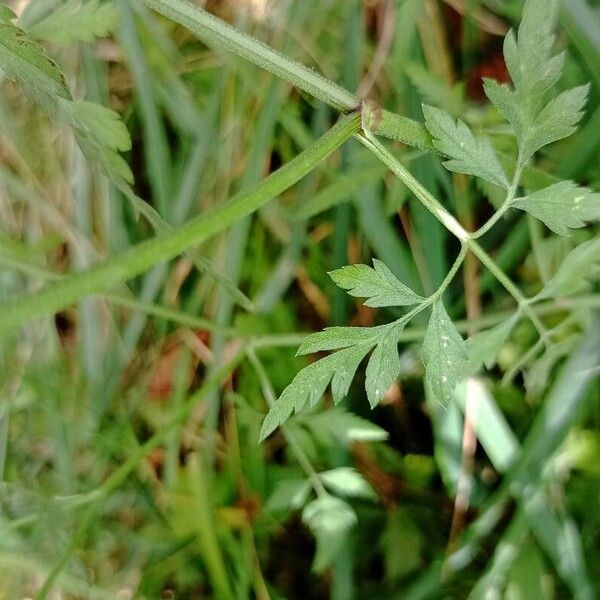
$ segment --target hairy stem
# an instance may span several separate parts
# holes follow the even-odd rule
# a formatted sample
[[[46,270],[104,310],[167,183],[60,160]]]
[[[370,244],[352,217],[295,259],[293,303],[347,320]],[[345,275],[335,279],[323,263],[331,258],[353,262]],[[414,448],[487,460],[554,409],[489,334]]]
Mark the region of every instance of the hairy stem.
[[[460,224],[445,208],[439,201],[432,196],[396,158],[391,152],[390,152],[365,128],[364,133],[357,136],[360,142],[377,156],[413,193],[430,212],[452,233],[462,242],[464,242],[469,239],[469,234]]]
[[[253,191],[236,195],[223,205],[190,221],[184,225],[135,246],[120,255],[105,261],[90,269],[73,274],[47,286],[38,292],[0,305],[0,331],[16,327],[33,318],[58,312],[85,296],[103,291],[143,272],[156,264],[173,258],[189,248],[207,240],[242,218],[253,213],[269,201],[296,183],[356,133],[360,127],[360,114],[352,113],[341,118],[337,124],[298,156],[263,180]]]
[[[360,102],[356,96],[313,70],[285,56],[258,40],[242,32],[194,4],[181,0],[142,0],[146,5],[174,21],[183,25],[208,45],[224,48],[251,62],[321,100],[338,110],[346,112],[352,111],[358,107]]]

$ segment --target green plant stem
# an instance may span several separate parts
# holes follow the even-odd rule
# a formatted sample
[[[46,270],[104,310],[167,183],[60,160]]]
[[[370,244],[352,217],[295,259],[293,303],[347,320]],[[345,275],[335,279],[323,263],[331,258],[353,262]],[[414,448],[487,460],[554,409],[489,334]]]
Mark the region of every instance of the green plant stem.
[[[257,350],[263,348],[292,347],[300,345],[309,333],[302,332],[256,335],[239,330],[233,327],[222,327],[209,320],[176,309],[140,301],[135,298],[109,292],[101,292],[101,296],[110,302],[139,312],[143,312],[161,319],[196,329],[219,332],[229,337],[244,340]],[[600,295],[593,294],[589,295],[533,303],[535,299],[529,301],[530,309],[539,317],[553,314],[564,311],[574,310],[596,309],[600,308]],[[10,256],[0,253],[0,265],[46,280],[58,280],[62,278],[60,275]],[[470,326],[479,330],[497,325],[514,314],[514,310],[505,310],[489,313],[472,321],[464,320],[454,321],[455,325],[460,333],[467,333]],[[425,333],[425,329],[416,327],[401,331],[399,342],[409,342],[419,340]]]
[[[379,141],[370,134],[368,130],[364,130],[364,134],[357,135],[358,139],[395,173],[400,179],[433,215],[470,250],[471,250],[513,297],[521,310],[525,312],[531,320],[542,338],[546,337],[546,329],[530,306],[528,300],[513,282],[460,224],[420,183]],[[516,176],[514,186],[515,190],[518,183]]]
[[[220,47],[230,51],[284,80],[335,108],[344,112],[354,111],[361,103],[356,96],[309,68],[283,55],[256,39],[240,31],[194,4],[181,0],[143,0],[144,4],[188,29],[207,45]]]
[[[223,48],[234,53],[317,98],[334,108],[343,112],[355,111],[362,103],[362,99],[307,67],[291,59],[212,15],[198,6],[184,0],[142,0],[147,6],[179,23],[187,28],[205,43]],[[398,141],[410,146],[439,154],[433,145],[431,137],[423,124],[411,119],[377,107],[373,104],[368,103],[366,124],[373,133]],[[549,185],[555,181],[552,177],[534,168],[526,167],[524,173],[526,181],[534,189]],[[511,157],[499,155],[504,167],[511,167],[515,162]]]
[[[210,500],[210,490],[214,488],[209,486],[204,471],[203,461],[195,454],[190,454],[187,465],[189,470],[187,474],[190,488],[193,492],[197,538],[201,551],[202,559],[207,571],[208,577],[216,597],[225,600],[234,600],[235,596],[231,586],[230,580],[221,550],[215,527],[215,516]]]
[[[382,143],[373,136],[368,129],[364,129],[362,134],[357,135],[358,140],[381,160],[413,193],[417,198],[434,216],[439,221],[462,242],[469,240],[469,234],[460,224],[431,193],[427,191],[401,163],[397,160],[395,156],[384,147]]]
[[[319,496],[326,496],[327,492],[321,480],[304,451],[293,435],[285,425],[281,425],[281,431],[289,446],[295,456],[297,461],[308,477],[315,492]],[[265,400],[269,409],[275,404],[277,398],[265,369],[252,347],[247,347],[246,354],[260,382]]]
[[[471,234],[471,238],[474,239],[479,238],[493,228],[493,227],[500,219],[510,207],[515,198],[522,175],[524,165],[523,164],[520,153],[517,161],[514,175],[510,186],[508,190],[506,198],[499,209],[496,212],[483,226],[473,233]]]
[[[171,259],[193,246],[205,241],[245,216],[249,215],[293,185],[331,154],[360,129],[360,113],[352,113],[343,117],[326,133],[298,156],[263,180],[253,191],[236,195],[223,205],[190,221],[184,225],[133,247],[129,250],[88,270],[73,274],[32,294],[14,300],[0,306],[0,331],[16,327],[33,318],[58,312],[85,296],[105,290],[141,273],[158,263]]]
[[[537,315],[532,309],[530,302],[513,282],[481,247],[475,241],[471,240],[468,243],[469,249],[471,250],[513,297],[522,311],[528,316],[538,331],[541,338],[546,339],[547,335],[547,331]]]

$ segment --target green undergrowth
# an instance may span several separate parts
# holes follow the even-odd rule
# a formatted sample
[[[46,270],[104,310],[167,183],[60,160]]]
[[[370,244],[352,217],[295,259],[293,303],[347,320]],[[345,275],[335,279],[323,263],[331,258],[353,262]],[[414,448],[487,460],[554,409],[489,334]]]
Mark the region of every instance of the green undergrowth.
[[[245,0],[199,3],[182,0],[32,0],[0,5],[0,593],[3,598],[425,599],[430,598],[595,598],[600,592],[598,541],[600,306],[600,171],[598,162],[600,113],[600,7],[595,0],[478,0],[462,3],[422,0],[264,2]]]

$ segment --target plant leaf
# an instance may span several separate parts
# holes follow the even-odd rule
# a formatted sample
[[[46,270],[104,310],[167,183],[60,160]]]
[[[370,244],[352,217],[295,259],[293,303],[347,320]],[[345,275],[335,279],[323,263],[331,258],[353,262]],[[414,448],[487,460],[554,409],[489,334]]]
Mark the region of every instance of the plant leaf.
[[[504,43],[504,53],[505,61],[524,114],[529,115],[534,114],[540,107],[546,93],[560,78],[565,57],[561,54],[552,57],[554,38],[553,31],[554,25],[553,10],[548,0],[527,0],[523,9],[522,17],[517,36],[512,29],[506,37]]]
[[[316,538],[317,548],[312,568],[318,573],[331,564],[344,543],[348,532],[355,524],[357,520],[356,514],[350,505],[341,499],[326,495],[318,498],[309,503],[304,509],[302,515],[302,520]]]
[[[310,494],[311,488],[309,481],[305,479],[298,480],[294,479],[290,479],[278,482],[273,492],[269,497],[266,504],[267,509],[274,512],[283,512],[291,509],[296,510],[300,508],[304,505]]]
[[[519,318],[519,314],[515,313],[510,318],[496,326],[487,330],[478,333],[470,337],[466,341],[466,345],[471,366],[477,371],[483,363],[489,370],[494,366],[497,357],[502,347],[505,343]]]
[[[441,301],[434,303],[428,327],[423,342],[423,359],[426,369],[426,382],[429,386],[434,396],[443,406],[447,406],[456,386],[466,371],[468,363],[466,345],[450,319]]]
[[[578,294],[585,290],[589,285],[589,281],[600,279],[600,238],[596,238],[578,246],[568,254],[561,264],[557,272],[540,293],[536,296],[536,300],[552,297],[561,297]]]
[[[528,131],[523,135],[522,146],[523,161],[527,160],[539,149],[554,142],[569,136],[576,131],[579,122],[584,114],[583,109],[586,103],[590,87],[589,84],[567,90],[563,92],[549,102],[536,117]]]
[[[367,499],[371,500],[376,498],[376,494],[372,488],[361,474],[351,467],[339,467],[323,472],[319,473],[319,477],[325,486],[331,491],[337,495]]]
[[[366,376],[365,387],[371,408],[377,406],[385,393],[398,377],[400,370],[400,362],[398,352],[398,329],[394,326],[376,346],[370,358],[366,371]]]
[[[29,37],[27,33],[11,22],[15,17],[14,13],[7,9],[0,11],[0,68],[9,79],[19,82],[25,94],[52,116],[67,124],[73,128],[78,144],[90,162],[100,167],[111,179],[130,183],[134,180],[129,167],[117,151],[130,150],[131,144],[128,132],[117,113],[100,105],[83,101],[73,101],[63,75],[59,68],[43,47]]]
[[[339,288],[346,289],[351,296],[368,298],[363,304],[372,307],[403,306],[413,305],[420,302],[424,299],[415,293],[408,287],[401,283],[385,264],[377,259],[373,259],[374,269],[364,264],[349,265],[328,273]]]
[[[518,198],[512,203],[513,207],[526,211],[541,221],[550,229],[560,235],[570,235],[569,228],[580,228],[585,226],[587,222],[600,220],[600,193],[593,193],[590,189],[580,187],[570,181],[563,181],[533,193],[523,198]]]
[[[552,6],[548,0],[527,0],[524,7],[522,21],[517,35],[511,30],[504,40],[504,57],[514,88],[484,78],[484,88],[487,96],[513,127],[519,144],[520,159],[523,163],[542,147],[570,135],[581,118],[589,87],[583,86],[565,91],[548,102],[549,91],[560,79],[564,62],[564,54],[551,54],[554,41],[553,29],[554,23]]]
[[[317,403],[324,393],[333,377],[337,377],[335,385],[335,400],[340,402],[342,392],[346,393],[349,385],[361,361],[376,342],[372,342],[342,349],[319,360],[302,369],[294,378],[271,408],[265,418],[261,430],[260,439],[263,440],[288,419],[292,413],[300,411],[307,403],[312,406]]]
[[[297,418],[295,422],[304,425],[323,445],[331,445],[332,440],[340,443],[347,444],[357,441],[382,441],[388,438],[388,434],[385,430],[369,421],[350,412],[339,405],[316,414],[309,414]]]
[[[508,189],[509,183],[490,142],[487,138],[476,138],[466,124],[460,120],[455,121],[453,117],[442,110],[423,104],[423,111],[425,118],[425,125],[433,139],[434,146],[452,160],[444,162],[444,166],[450,171],[477,176],[491,183]]]
[[[387,325],[375,327],[332,327],[326,328],[322,331],[310,334],[303,342],[297,351],[297,355],[304,355],[316,352],[335,350],[378,339],[381,335],[381,331],[387,329]]]
[[[11,10],[4,6],[0,12],[0,69],[8,79],[19,82],[25,94],[47,111],[53,114],[56,110],[56,102],[58,98],[70,99],[71,95],[66,85],[64,77],[56,62],[50,57],[45,48],[30,38],[24,30],[12,23],[16,16]]]
[[[73,101],[61,99],[59,103],[61,112],[65,120],[70,124],[74,131],[79,145],[88,160],[103,170],[109,178],[116,181],[120,180],[129,183],[133,183],[133,176],[128,165],[120,155],[118,151],[128,151],[131,147],[131,141],[128,130],[116,112],[99,104],[83,101]]]
[[[524,373],[524,381],[526,390],[528,395],[536,395],[542,393],[548,385],[551,379],[551,373],[557,362],[572,351],[574,344],[580,336],[574,335],[559,343],[552,346],[537,359]]]
[[[100,4],[99,0],[89,0],[85,2],[78,0],[69,0],[52,11],[30,29],[30,34],[37,38],[64,46],[69,46],[79,41],[84,42],[92,42],[95,38],[106,37],[115,29],[118,19],[119,11],[113,3],[107,2]]]
[[[332,397],[335,404],[341,402],[347,395],[354,376],[359,365],[366,355],[365,348],[368,350],[372,347],[372,343],[360,345],[355,347],[348,352],[345,361],[343,365],[336,369],[333,375],[331,385]]]

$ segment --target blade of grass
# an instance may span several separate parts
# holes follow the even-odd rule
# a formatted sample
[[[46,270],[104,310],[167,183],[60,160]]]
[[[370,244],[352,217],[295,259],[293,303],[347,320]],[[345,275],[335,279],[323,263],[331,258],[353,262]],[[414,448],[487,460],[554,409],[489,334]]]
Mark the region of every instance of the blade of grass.
[[[169,221],[172,208],[169,204],[169,191],[171,187],[171,157],[163,120],[156,101],[152,83],[153,79],[146,61],[138,35],[133,12],[129,0],[120,0],[121,24],[118,33],[119,42],[125,53],[135,81],[135,100],[141,115],[147,175],[151,185],[154,198],[160,214]]]

